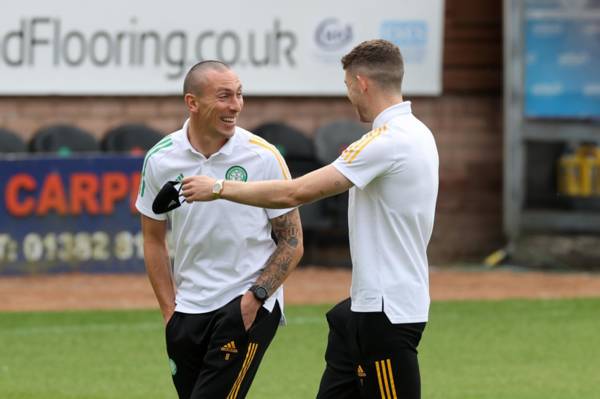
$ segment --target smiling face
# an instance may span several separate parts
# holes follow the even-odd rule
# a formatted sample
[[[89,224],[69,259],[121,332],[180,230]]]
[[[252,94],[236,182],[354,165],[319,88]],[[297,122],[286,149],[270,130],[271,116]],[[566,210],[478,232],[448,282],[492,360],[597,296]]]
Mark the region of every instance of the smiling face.
[[[204,72],[200,86],[199,94],[194,95],[197,102],[196,114],[199,125],[204,132],[211,136],[215,137],[219,136],[227,139],[233,136],[238,116],[242,109],[243,105],[242,86],[238,76],[232,71],[227,69],[225,70],[209,70]]]

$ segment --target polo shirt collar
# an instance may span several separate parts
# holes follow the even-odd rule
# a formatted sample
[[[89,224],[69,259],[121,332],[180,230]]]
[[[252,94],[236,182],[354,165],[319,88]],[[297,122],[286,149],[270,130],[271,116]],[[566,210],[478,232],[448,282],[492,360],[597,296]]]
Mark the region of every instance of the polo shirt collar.
[[[237,128],[236,126],[234,135],[214,154],[212,156],[217,154],[230,155],[233,151],[235,144],[239,135],[237,132]],[[197,150],[196,151],[189,141],[188,135],[189,121],[189,117],[184,123],[182,128],[183,136],[183,143],[186,148],[190,151],[194,153],[199,154]]]
[[[389,107],[384,110],[374,119],[373,124],[373,129],[381,127],[387,123],[396,116],[410,114],[411,112],[411,101],[404,101]]]

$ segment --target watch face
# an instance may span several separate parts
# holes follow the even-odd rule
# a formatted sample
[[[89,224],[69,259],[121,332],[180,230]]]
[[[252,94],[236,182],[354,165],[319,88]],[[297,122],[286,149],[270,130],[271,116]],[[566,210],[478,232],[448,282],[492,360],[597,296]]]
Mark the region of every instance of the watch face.
[[[259,286],[254,289],[254,293],[257,299],[262,300],[264,301],[267,297],[268,294],[266,289],[263,287]]]
[[[222,188],[222,184],[219,180],[214,183],[212,192],[215,194],[219,194],[220,193]]]
[[[257,290],[261,298],[266,299],[267,295],[267,292],[265,288],[261,287],[260,286]]]

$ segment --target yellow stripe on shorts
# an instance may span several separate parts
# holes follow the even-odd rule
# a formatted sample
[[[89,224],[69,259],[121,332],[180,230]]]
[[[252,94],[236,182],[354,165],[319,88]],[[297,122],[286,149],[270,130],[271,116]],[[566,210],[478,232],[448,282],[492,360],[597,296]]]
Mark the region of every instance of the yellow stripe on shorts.
[[[395,386],[393,374],[391,364],[391,360],[389,359],[386,360],[387,371],[388,371],[391,388],[392,395],[393,399],[397,399],[396,391]]]
[[[249,343],[244,362],[236,380],[230,392],[227,397],[227,399],[236,399],[241,385],[256,353],[258,347],[258,343]]]
[[[286,164],[278,150],[274,146],[263,139],[256,136],[251,138],[249,142],[259,146],[266,149],[275,155],[281,169],[283,175],[285,179],[291,179],[291,176]]]
[[[390,359],[386,359],[379,361],[375,361],[375,364],[379,388],[380,394],[382,399],[397,399],[395,384]]]
[[[389,388],[387,371],[385,366],[385,362],[383,361],[380,362],[382,370],[383,378],[386,394],[386,398],[391,399],[390,389]]]
[[[382,382],[382,376],[380,368],[379,363],[377,360],[375,363],[377,376],[379,387],[380,392],[381,396],[381,399],[388,399],[385,395],[385,393]]]

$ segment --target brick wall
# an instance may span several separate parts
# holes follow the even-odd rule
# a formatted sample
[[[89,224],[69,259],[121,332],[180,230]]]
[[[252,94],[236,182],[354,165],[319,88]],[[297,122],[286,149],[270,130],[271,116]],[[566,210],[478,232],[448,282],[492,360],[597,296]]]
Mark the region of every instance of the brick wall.
[[[504,244],[502,230],[502,63],[502,0],[446,0],[445,36],[443,76],[444,94],[441,98],[416,100],[416,113],[429,123],[436,136],[440,155],[440,188],[435,228],[430,247],[430,258],[432,263],[448,261],[478,260]]]
[[[501,38],[501,0],[446,0],[446,11],[443,71],[444,94],[440,97],[412,98],[414,112],[434,131],[440,154],[440,189],[436,225],[430,248],[430,259],[434,263],[477,260],[503,244],[501,190],[502,163]],[[57,123],[67,123],[79,126],[89,131],[99,138],[109,129],[124,123],[144,123],[165,133],[178,129],[185,117],[185,109],[179,97],[150,98],[146,97],[1,97],[0,102],[0,126],[16,131],[27,140],[41,127]],[[246,104],[240,119],[240,125],[250,129],[267,121],[284,121],[311,137],[317,127],[333,120],[346,118],[355,119],[355,113],[345,98],[246,98]]]

